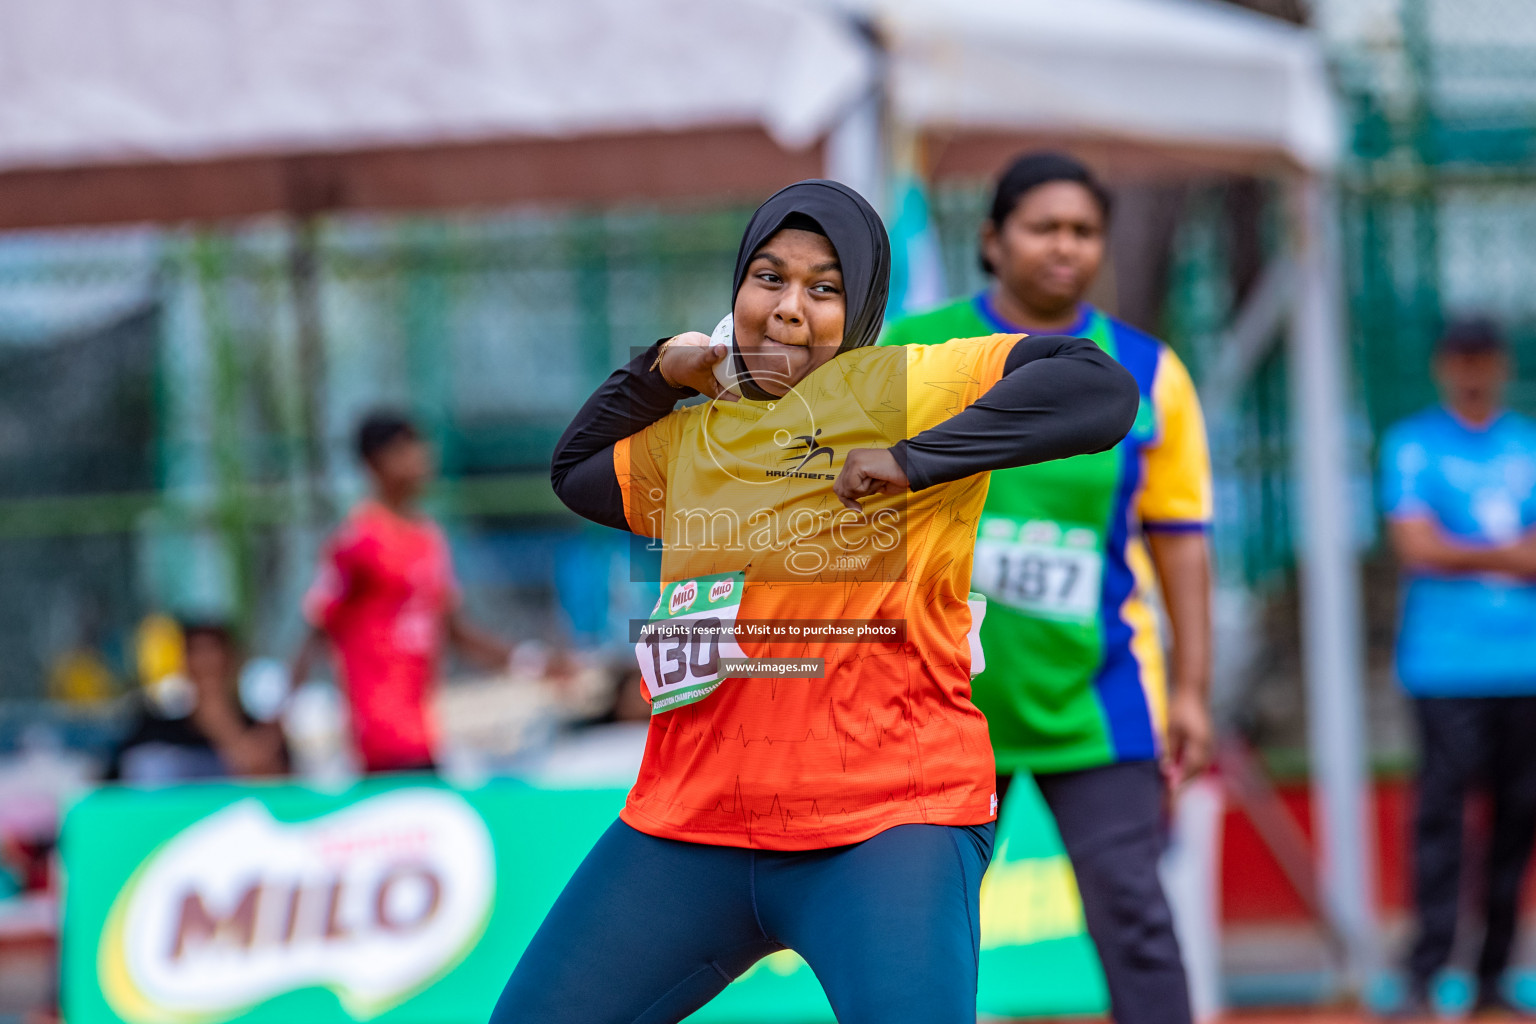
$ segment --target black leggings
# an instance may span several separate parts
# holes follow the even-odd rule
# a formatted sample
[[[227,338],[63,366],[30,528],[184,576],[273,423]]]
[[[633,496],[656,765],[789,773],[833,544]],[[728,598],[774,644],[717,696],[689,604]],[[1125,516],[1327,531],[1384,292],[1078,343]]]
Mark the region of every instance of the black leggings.
[[[657,839],[618,821],[603,835],[569,882],[519,961],[492,1015],[492,1024],[671,1024],[693,1013],[760,958],[783,948],[795,949],[815,971],[841,1024],[974,1024],[976,1017],[980,882],[991,855],[994,826],[899,825],[858,844],[813,851],[768,852]]]

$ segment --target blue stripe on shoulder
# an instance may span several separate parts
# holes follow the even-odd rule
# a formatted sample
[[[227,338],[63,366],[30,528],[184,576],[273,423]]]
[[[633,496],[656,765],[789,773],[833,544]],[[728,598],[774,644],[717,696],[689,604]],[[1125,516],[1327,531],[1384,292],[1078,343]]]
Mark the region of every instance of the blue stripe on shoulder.
[[[1152,717],[1140,676],[1140,666],[1132,652],[1133,627],[1121,616],[1121,608],[1135,587],[1135,579],[1126,557],[1130,531],[1130,507],[1141,482],[1141,444],[1129,436],[1116,448],[1120,458],[1120,475],[1106,538],[1106,556],[1100,608],[1104,656],[1094,682],[1117,762],[1140,760],[1158,756]],[[1145,402],[1149,407],[1162,346],[1155,338],[1115,320],[1114,325],[1117,360],[1131,373]]]
[[[1140,677],[1140,666],[1130,649],[1134,631],[1121,615],[1121,608],[1135,587],[1134,575],[1126,559],[1129,530],[1128,506],[1139,482],[1141,461],[1138,445],[1123,441],[1119,448],[1121,472],[1106,543],[1105,562],[1100,609],[1103,658],[1093,683],[1106,721],[1116,761],[1147,759],[1157,756],[1150,711]]]
[[[1111,319],[1117,351],[1117,359],[1134,377],[1144,400],[1150,400],[1163,346],[1157,339],[1120,321]]]

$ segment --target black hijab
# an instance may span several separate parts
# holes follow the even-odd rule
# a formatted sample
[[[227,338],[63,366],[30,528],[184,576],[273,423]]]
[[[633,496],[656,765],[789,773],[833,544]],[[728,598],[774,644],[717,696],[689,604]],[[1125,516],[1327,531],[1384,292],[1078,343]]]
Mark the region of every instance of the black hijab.
[[[757,209],[747,227],[737,256],[731,305],[745,278],[751,259],[774,234],[786,227],[803,227],[824,233],[836,252],[842,273],[846,305],[844,335],[838,353],[874,344],[880,334],[888,294],[891,259],[889,239],[879,215],[863,197],[843,183],[813,178],[793,184],[774,194]],[[737,346],[733,346],[733,368],[743,396],[761,402],[777,397],[761,389],[750,377]]]

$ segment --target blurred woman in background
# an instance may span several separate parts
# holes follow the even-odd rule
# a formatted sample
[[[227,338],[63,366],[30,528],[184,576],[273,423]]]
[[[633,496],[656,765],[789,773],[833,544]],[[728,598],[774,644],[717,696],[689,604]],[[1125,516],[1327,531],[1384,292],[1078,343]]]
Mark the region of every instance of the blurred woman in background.
[[[1210,562],[1206,534],[1211,516],[1210,469],[1200,405],[1187,371],[1167,345],[1085,302],[1103,261],[1111,197],[1083,164],[1059,153],[1034,153],[1017,158],[1000,176],[980,241],[981,264],[994,281],[985,291],[891,325],[883,344],[929,345],[986,332],[1071,335],[1088,339],[1132,373],[1141,396],[1136,422],[1121,444],[1105,452],[994,472],[979,526],[973,585],[990,599],[981,637],[987,668],[975,681],[975,700],[989,721],[1002,798],[1016,772],[1032,772],[1073,863],[1089,929],[1104,968],[1117,1024],[1186,1024],[1191,1018],[1186,978],[1156,863],[1165,844],[1167,797],[1208,764],[1212,741],[1208,702],[1210,663]],[[1159,588],[1171,630],[1171,657],[1166,659],[1154,609]]]

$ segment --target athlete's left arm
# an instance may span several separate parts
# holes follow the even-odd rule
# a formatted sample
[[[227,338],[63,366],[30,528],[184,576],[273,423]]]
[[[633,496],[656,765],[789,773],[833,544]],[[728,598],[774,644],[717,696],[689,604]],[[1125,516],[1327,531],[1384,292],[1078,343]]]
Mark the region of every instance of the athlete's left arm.
[[[1209,706],[1211,667],[1211,558],[1205,531],[1185,531],[1148,531],[1146,538],[1168,616],[1172,642],[1170,652],[1171,682],[1163,762],[1168,784],[1175,791],[1210,765],[1215,740]]]
[[[1023,337],[1013,344],[1004,364],[1002,377],[967,408],[941,423],[893,446],[890,451],[915,491],[985,472],[1107,450],[1117,444],[1132,427],[1140,399],[1135,379],[1117,362],[1088,339],[1060,336]]]
[[[1208,766],[1212,755],[1213,733],[1209,705],[1211,662],[1211,562],[1207,531],[1212,515],[1212,483],[1206,431],[1196,390],[1185,367],[1168,348],[1160,352],[1151,398],[1157,425],[1156,435],[1142,450],[1143,483],[1134,511],[1141,523],[1164,600],[1171,631],[1171,682],[1163,760],[1168,783],[1175,790]]]

